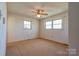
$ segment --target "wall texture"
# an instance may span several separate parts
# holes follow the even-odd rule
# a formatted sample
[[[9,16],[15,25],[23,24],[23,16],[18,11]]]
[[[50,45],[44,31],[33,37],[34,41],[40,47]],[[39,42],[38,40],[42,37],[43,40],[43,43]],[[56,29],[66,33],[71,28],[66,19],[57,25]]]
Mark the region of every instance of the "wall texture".
[[[63,12],[63,13],[53,16],[43,20],[40,20],[40,37],[46,39],[52,40],[62,43],[68,44],[69,43],[68,36],[68,13],[67,12]],[[49,30],[45,29],[45,21],[50,20],[54,20],[55,19],[63,19],[63,29],[59,30],[55,30],[51,29]]]
[[[17,14],[9,13],[8,16],[8,42],[12,42],[17,41],[30,39],[37,38],[38,37],[38,33],[39,25],[38,20],[25,17],[21,15]],[[23,24],[24,20],[28,20],[32,22],[32,29],[28,30],[25,30],[24,27],[24,22]]]

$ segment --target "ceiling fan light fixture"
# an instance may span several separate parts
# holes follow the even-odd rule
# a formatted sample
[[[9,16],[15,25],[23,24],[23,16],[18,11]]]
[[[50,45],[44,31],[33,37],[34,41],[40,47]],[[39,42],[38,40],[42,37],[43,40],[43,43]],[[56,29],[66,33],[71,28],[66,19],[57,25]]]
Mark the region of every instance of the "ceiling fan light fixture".
[[[37,17],[41,17],[41,15],[39,14],[37,14]]]

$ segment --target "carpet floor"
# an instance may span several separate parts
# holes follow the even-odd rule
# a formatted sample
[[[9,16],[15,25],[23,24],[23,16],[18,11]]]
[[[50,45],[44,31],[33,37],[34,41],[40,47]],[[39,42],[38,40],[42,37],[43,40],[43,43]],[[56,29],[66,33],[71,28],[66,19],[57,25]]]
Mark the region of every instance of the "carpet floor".
[[[34,39],[30,40],[26,40],[17,42],[9,43],[7,47],[7,51],[6,54],[8,56],[67,56],[68,54],[68,46],[64,45],[65,44],[60,44],[53,41],[42,39]]]

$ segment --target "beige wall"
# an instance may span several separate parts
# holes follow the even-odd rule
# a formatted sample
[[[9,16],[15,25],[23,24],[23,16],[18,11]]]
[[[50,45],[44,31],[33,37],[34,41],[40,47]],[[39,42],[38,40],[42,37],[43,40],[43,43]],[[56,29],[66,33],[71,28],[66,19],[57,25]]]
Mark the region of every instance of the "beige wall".
[[[22,40],[24,40],[36,38],[43,38],[56,41],[59,42],[68,44],[69,40],[68,39],[68,16],[67,12],[63,12],[63,13],[56,15],[46,19],[40,20],[33,19],[25,17],[21,15],[10,13],[8,15],[8,42],[12,42]],[[44,26],[44,25],[43,21],[44,22],[47,20],[59,19],[60,18],[64,19],[63,20],[63,29],[61,30],[46,30]],[[32,21],[32,30],[24,30],[23,22],[24,20],[28,20]]]
[[[38,36],[38,31],[39,27],[38,24],[38,20],[25,17],[21,15],[17,14],[9,13],[8,16],[8,42],[12,42],[17,41],[31,39],[39,37]],[[32,21],[32,29],[30,30],[24,30],[24,23],[23,25],[24,20],[27,20]]]
[[[67,12],[63,12],[63,13],[50,17],[46,19],[40,20],[40,37],[46,39],[53,40],[59,42],[68,44],[69,43],[68,36],[68,13]],[[51,29],[52,30],[46,30],[45,28],[45,24],[44,26],[45,21],[49,20],[53,20],[54,19],[63,19],[63,29],[59,30],[55,30]]]
[[[37,20],[29,18],[27,18],[17,14],[18,15],[11,13],[9,13],[8,16],[8,42],[12,42],[21,40],[25,40],[30,39],[37,38],[41,37],[39,38],[43,38],[56,41],[59,42],[68,44],[69,40],[68,42],[68,16],[67,12],[65,12],[58,15],[54,16],[53,16],[50,18],[49,18],[42,20]],[[44,23],[42,23],[46,21],[47,20],[58,19],[61,18],[63,19],[63,29],[61,30],[46,30],[44,26]],[[28,20],[32,21],[32,30],[24,30],[23,26],[23,22],[24,20]],[[40,26],[40,30],[39,28]]]

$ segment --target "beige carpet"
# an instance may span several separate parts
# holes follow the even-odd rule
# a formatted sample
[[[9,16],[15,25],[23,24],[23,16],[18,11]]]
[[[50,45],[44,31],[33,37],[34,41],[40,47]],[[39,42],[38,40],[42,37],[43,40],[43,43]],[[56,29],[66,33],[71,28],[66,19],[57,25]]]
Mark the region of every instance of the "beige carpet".
[[[22,41],[11,43],[7,46],[7,51],[6,55],[9,56],[61,56],[68,55],[68,46],[54,42],[49,40],[41,39],[31,39],[33,40],[28,40]]]

